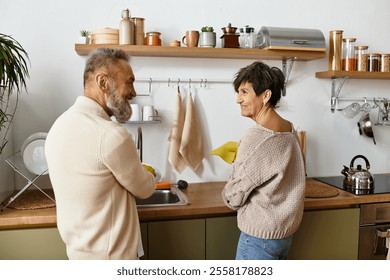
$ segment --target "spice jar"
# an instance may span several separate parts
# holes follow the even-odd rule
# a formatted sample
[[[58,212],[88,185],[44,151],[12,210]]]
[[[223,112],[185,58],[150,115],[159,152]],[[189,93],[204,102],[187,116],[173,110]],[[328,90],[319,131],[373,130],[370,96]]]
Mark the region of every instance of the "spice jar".
[[[342,70],[347,71],[355,71],[355,63],[356,65],[355,58],[355,52],[354,48],[356,40],[356,38],[343,38],[342,49]]]
[[[380,61],[381,55],[377,53],[372,53],[368,55],[368,71],[373,72],[379,72],[380,70]]]
[[[150,32],[147,32],[145,38],[145,45],[152,46],[161,46],[161,41],[160,37],[161,33],[159,32],[154,31]]]
[[[131,21],[134,25],[134,39],[135,45],[143,45],[144,43],[144,35],[145,37],[144,28],[144,18],[137,17],[133,17],[129,19],[131,20]]]
[[[330,31],[329,46],[329,70],[342,70],[342,63],[341,59],[342,53],[342,36],[343,30],[332,30],[334,31]]]
[[[381,57],[381,61],[380,66],[381,64],[380,71],[383,72],[390,72],[390,54],[382,54]]]
[[[239,42],[240,48],[255,48],[256,46],[256,35],[254,31],[254,28],[247,25],[243,28],[238,29],[240,30]]]
[[[368,46],[356,46],[354,47],[355,51],[356,69],[356,71],[367,71],[368,69],[368,56],[367,54]]]

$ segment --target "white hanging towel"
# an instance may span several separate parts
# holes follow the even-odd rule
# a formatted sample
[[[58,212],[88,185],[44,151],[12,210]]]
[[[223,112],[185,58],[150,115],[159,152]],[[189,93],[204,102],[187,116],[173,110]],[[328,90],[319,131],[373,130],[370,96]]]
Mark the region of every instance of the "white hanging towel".
[[[182,156],[188,165],[195,171],[200,165],[204,157],[204,155],[201,131],[194,104],[192,98],[191,92],[187,101],[185,118],[184,125],[181,142],[180,151]]]
[[[185,117],[185,113],[184,111],[182,98],[178,86],[178,90],[176,100],[174,117],[173,124],[170,135],[168,139],[170,142],[170,147],[168,159],[170,163],[175,169],[177,172],[182,173],[186,166],[186,163],[180,152],[181,141]]]

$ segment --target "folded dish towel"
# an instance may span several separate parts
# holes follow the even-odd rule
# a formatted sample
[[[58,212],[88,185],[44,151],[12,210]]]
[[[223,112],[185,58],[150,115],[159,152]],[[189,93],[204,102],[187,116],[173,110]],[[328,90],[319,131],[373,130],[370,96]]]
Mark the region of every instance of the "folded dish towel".
[[[180,148],[180,152],[187,164],[189,166],[195,171],[200,165],[203,159],[204,155],[203,148],[202,135],[194,104],[192,98],[191,92],[187,100],[185,119],[184,124]]]
[[[232,164],[234,161],[236,157],[238,146],[238,142],[232,141],[230,141],[210,152],[210,155],[216,155],[220,157],[226,162],[230,164]]]
[[[170,135],[168,139],[170,142],[170,147],[168,159],[170,163],[175,169],[175,170],[180,173],[186,168],[186,163],[183,157],[180,152],[181,141],[185,117],[185,113],[184,111],[182,98],[179,89],[178,90],[176,101],[176,105],[172,129]]]

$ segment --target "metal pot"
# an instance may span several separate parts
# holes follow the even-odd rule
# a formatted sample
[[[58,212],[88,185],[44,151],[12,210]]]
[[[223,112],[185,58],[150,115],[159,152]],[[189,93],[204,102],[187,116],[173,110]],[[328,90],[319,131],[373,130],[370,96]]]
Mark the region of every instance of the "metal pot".
[[[367,113],[362,116],[357,124],[359,128],[359,132],[360,134],[373,139],[374,144],[376,144],[376,143],[373,131],[372,124],[370,120],[370,118],[369,113]]]
[[[374,189],[374,179],[371,173],[369,172],[370,166],[368,159],[362,155],[356,155],[351,161],[349,168],[344,165],[344,169],[341,172],[345,177],[343,182],[345,187],[353,189],[361,190]],[[366,169],[363,169],[361,165],[357,165],[354,169],[354,161],[359,158],[362,158],[366,164]]]

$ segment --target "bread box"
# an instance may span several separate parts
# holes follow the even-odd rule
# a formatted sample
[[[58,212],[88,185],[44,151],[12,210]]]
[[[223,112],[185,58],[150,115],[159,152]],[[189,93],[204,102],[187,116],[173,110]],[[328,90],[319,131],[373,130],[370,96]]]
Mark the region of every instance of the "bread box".
[[[320,30],[314,29],[289,28],[281,27],[275,27],[263,26],[258,33],[258,44],[260,48],[270,49],[277,50],[296,50],[319,51],[323,52],[327,50],[326,49],[325,39],[323,34]]]
[[[99,29],[91,31],[91,44],[119,44],[119,29],[105,28],[101,29]]]

